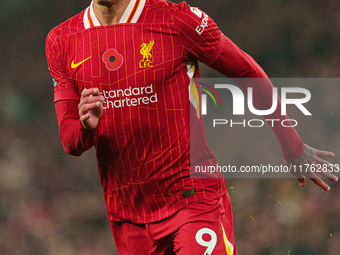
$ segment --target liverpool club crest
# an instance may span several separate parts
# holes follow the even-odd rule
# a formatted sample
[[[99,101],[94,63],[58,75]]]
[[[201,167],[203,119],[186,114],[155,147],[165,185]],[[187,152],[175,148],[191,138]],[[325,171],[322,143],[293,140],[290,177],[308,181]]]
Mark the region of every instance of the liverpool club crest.
[[[152,58],[152,54],[150,53],[152,49],[154,44],[154,40],[152,40],[148,43],[143,43],[141,44],[141,48],[140,52],[144,59],[140,60],[139,65],[140,68],[152,67],[152,62],[153,62]]]

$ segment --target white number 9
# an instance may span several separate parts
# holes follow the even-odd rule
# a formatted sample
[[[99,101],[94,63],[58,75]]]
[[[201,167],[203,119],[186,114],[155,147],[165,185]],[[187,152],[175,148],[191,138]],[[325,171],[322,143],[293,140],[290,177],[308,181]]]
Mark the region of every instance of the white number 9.
[[[217,237],[216,233],[212,230],[208,228],[203,228],[199,230],[198,230],[195,237],[197,243],[204,247],[208,247],[207,248],[203,255],[210,255],[213,251],[216,245],[217,241]],[[211,237],[209,241],[205,241],[203,240],[203,236],[204,234],[208,234]]]

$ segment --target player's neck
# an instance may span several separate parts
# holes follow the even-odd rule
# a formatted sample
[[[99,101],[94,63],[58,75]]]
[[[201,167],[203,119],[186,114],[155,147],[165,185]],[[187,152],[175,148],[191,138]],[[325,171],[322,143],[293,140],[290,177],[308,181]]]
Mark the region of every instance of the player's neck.
[[[125,10],[130,2],[130,0],[102,0],[104,1],[98,0],[94,0],[93,3],[94,13],[96,17],[101,24],[102,25],[111,25],[118,24]]]

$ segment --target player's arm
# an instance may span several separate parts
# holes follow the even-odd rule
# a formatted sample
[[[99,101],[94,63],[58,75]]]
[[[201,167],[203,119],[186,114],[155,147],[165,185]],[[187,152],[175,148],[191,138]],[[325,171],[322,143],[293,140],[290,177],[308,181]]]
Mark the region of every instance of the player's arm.
[[[55,106],[59,127],[59,134],[64,150],[69,154],[77,156],[81,155],[85,151],[91,148],[96,143],[97,135],[97,129],[101,115],[102,117],[103,107],[102,103],[103,99],[99,94],[99,89],[94,88],[92,89],[84,90],[80,100],[60,100],[55,102]]]
[[[232,41],[222,34],[221,35],[224,41],[223,49],[220,55],[210,66],[224,75],[233,78],[245,78],[238,80],[238,84],[246,94],[248,87],[253,87],[253,103],[256,109],[263,110],[271,108],[272,104],[273,85],[261,67],[251,57],[236,46]],[[303,153],[305,149],[304,145],[295,128],[291,127],[288,128],[281,125],[270,125],[277,138],[280,143],[285,160],[292,160],[298,158]],[[263,117],[269,120],[276,120],[281,123],[283,121],[292,127],[288,115],[281,115],[281,102],[279,96],[277,106],[274,112]]]
[[[58,42],[58,37],[55,32],[51,31],[46,40],[46,56],[50,72],[55,81],[54,96],[55,107],[58,121],[60,138],[64,149],[69,154],[78,156],[90,148],[96,143],[97,135],[97,127],[102,111],[102,106],[99,94],[99,90],[92,89],[85,92],[84,91],[80,97],[75,86],[70,79],[68,79],[63,63],[62,52],[59,48]]]
[[[245,82],[239,83],[240,87],[245,91],[250,86],[256,87],[256,92],[253,99],[254,105],[257,109],[269,109],[272,104],[272,93],[273,85],[261,67],[248,55],[241,50],[226,37],[222,35],[225,41],[225,45],[220,56],[210,66],[228,77],[253,78],[262,78],[251,81],[253,82]],[[337,167],[319,157],[334,157],[334,153],[326,151],[322,151],[315,149],[303,144],[301,139],[296,131],[293,127],[285,128],[280,125],[276,126],[270,125],[280,143],[287,166],[293,165],[302,166],[306,165],[313,166],[318,166],[322,165],[327,166],[326,171],[318,171],[318,176],[314,173],[306,170],[304,167],[302,171],[296,172],[291,171],[298,179],[301,186],[304,186],[306,182],[306,177],[310,179],[317,185],[326,191],[330,191],[330,187],[320,178],[326,178],[334,182],[338,181],[337,177],[329,173],[328,170],[333,170]],[[287,115],[281,115],[281,107],[280,98],[278,98],[278,103],[277,108],[272,114],[265,116],[268,119],[275,119],[286,122],[289,119]]]
[[[271,108],[272,102],[272,92],[273,86],[263,70],[250,56],[237,47],[234,43],[221,33],[214,21],[199,9],[189,7],[185,4],[181,4],[174,18],[174,22],[179,31],[184,47],[184,53],[188,59],[198,60],[204,63],[228,77],[233,78],[263,78],[263,79],[252,80],[246,79],[238,83],[242,90],[246,92],[248,87],[254,87],[253,103],[256,109],[262,110]],[[285,160],[291,160],[297,158],[304,152],[304,144],[294,128],[286,128],[281,125],[271,125],[274,132],[280,143]],[[265,119],[275,119],[281,121],[288,119],[288,116],[281,116],[281,105],[278,97],[278,106],[275,112],[270,115]],[[287,125],[290,122],[286,121]]]
[[[251,83],[246,80],[238,84],[245,92],[249,86],[255,87],[253,101],[255,107],[260,110],[269,109],[272,104],[272,93],[273,85],[261,67],[247,54],[240,49],[230,40],[220,32],[216,24],[200,10],[190,8],[182,4],[175,20],[175,23],[179,29],[181,37],[189,58],[196,59],[206,64],[228,77],[233,78],[263,78],[254,83],[253,79]],[[315,157],[310,155],[308,147],[306,148],[296,131],[293,127],[287,128],[277,125],[278,126],[270,125],[280,143],[286,163],[294,161],[300,163],[298,159],[304,158],[306,162],[311,164],[317,160]],[[287,115],[281,115],[281,105],[279,97],[278,99],[278,106],[274,113],[264,117],[270,119],[287,120],[286,123],[289,123]],[[328,190],[324,182],[319,180],[315,181],[315,177],[306,173],[304,176],[311,178],[317,185],[326,190]],[[337,178],[332,175],[328,174],[325,177],[337,182]],[[323,153],[318,156],[328,156],[334,154],[328,153]]]

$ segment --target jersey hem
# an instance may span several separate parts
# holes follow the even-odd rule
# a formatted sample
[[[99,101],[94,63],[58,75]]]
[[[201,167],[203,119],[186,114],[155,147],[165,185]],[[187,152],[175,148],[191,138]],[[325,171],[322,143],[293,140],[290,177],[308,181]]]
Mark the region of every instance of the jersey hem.
[[[114,222],[127,222],[145,224],[157,222],[165,219],[172,216],[174,214],[189,204],[193,202],[198,202],[203,201],[209,199],[218,199],[222,197],[226,194],[228,193],[226,188],[216,193],[213,193],[201,192],[195,195],[188,198],[188,202],[183,205],[178,205],[185,201],[185,199],[177,200],[175,204],[174,203],[174,207],[178,207],[169,214],[165,214],[167,213],[164,211],[159,212],[162,216],[157,218],[153,220],[138,220],[138,218],[152,218],[152,214],[145,216],[138,216],[138,217],[127,220],[128,219],[121,219],[117,217],[112,214],[108,213],[108,220]]]

